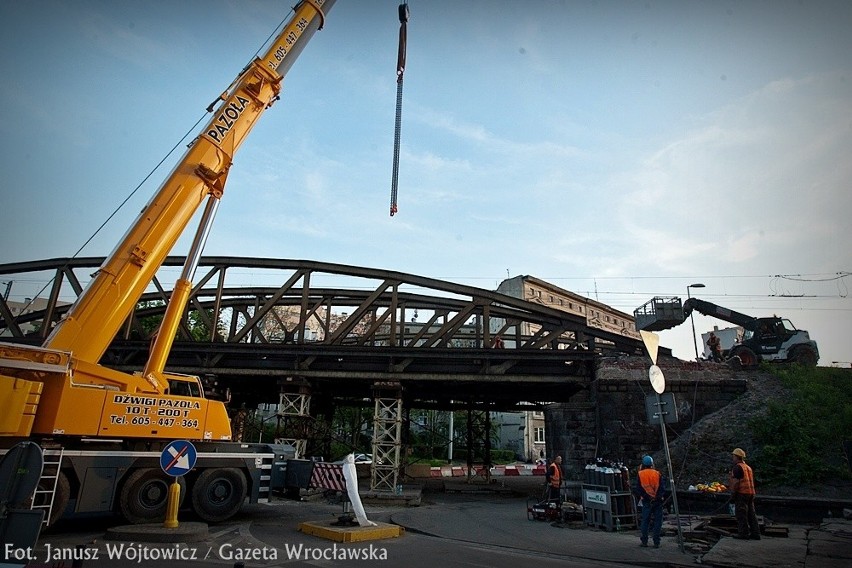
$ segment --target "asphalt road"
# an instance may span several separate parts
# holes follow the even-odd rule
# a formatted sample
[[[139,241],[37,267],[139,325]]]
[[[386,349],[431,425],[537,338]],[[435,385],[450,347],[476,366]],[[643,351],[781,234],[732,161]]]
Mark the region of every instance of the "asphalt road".
[[[241,560],[246,567],[301,566],[330,566],[347,564],[401,566],[424,568],[465,566],[512,567],[532,562],[541,567],[614,567],[632,565],[618,562],[598,561],[583,557],[573,558],[563,550],[549,550],[549,540],[561,540],[561,532],[545,522],[532,522],[527,520],[525,499],[516,496],[431,494],[427,493],[422,507],[366,505],[367,513],[371,520],[390,523],[395,515],[417,516],[426,527],[441,523],[442,511],[469,511],[474,517],[464,521],[469,527],[457,527],[462,537],[447,537],[409,529],[397,538],[354,543],[337,543],[299,532],[299,524],[308,521],[334,521],[342,511],[342,506],[321,499],[307,502],[277,501],[270,504],[246,506],[240,514],[229,522],[209,526],[209,537],[199,543],[179,544],[136,543],[104,540],[104,533],[110,527],[123,522],[119,519],[98,519],[71,522],[63,521],[42,535],[38,545],[30,552],[33,559],[26,566],[43,568],[47,566],[116,567],[172,567],[179,563],[189,568],[233,566]],[[479,515],[490,516],[489,523],[506,517],[503,529],[498,535],[474,518]],[[538,534],[534,540],[513,531],[513,525]],[[85,557],[74,564],[74,554]],[[168,554],[177,559],[164,559]],[[357,561],[352,556],[366,558]]]
[[[105,530],[124,521],[117,519],[62,522],[42,536],[28,567],[172,567],[197,568],[233,566],[242,561],[246,567],[304,566],[380,565],[419,568],[446,568],[460,566],[515,567],[532,563],[539,567],[694,566],[697,560],[694,554],[681,552],[675,538],[664,537],[661,549],[638,548],[638,531],[611,533],[585,526],[582,522],[558,527],[548,522],[527,520],[527,497],[506,493],[446,493],[426,491],[420,507],[366,504],[369,519],[407,527],[401,537],[367,542],[337,543],[298,531],[301,522],[333,522],[342,511],[342,506],[322,499],[301,502],[277,500],[269,504],[248,506],[230,522],[209,526],[209,534],[200,542],[185,544],[136,543],[104,540]],[[701,559],[703,565],[790,568],[833,568],[852,564],[849,526],[842,526],[834,533],[821,532],[811,526],[790,526],[790,538],[766,538],[756,543],[723,538]],[[74,551],[86,557],[74,563]],[[825,552],[814,557],[817,546]],[[0,563],[6,551],[0,549]]]

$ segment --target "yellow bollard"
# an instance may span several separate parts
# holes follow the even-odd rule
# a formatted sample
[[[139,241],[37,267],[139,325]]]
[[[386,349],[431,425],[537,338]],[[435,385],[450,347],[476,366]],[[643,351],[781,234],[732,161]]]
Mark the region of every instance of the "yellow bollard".
[[[180,485],[176,476],[172,485],[170,486],[169,491],[166,515],[164,523],[164,528],[179,528],[179,523],[177,517],[180,498]]]

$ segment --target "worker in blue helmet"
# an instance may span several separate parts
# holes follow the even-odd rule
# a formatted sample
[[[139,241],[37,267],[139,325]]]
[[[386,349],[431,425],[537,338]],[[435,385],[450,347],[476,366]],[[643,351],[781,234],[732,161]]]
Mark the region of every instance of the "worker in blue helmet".
[[[653,458],[646,454],[642,459],[642,464],[639,470],[634,488],[634,494],[640,499],[642,510],[640,529],[640,546],[648,547],[649,531],[655,547],[659,549],[663,515],[663,502],[668,495],[666,479],[655,469]]]

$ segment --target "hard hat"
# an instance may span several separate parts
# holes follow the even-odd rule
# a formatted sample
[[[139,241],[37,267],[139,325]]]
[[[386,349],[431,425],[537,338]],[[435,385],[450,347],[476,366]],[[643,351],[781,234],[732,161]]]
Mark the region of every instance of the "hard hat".
[[[745,451],[740,448],[735,448],[732,452],[732,454],[737,456],[741,458],[745,458],[747,456],[746,455]]]
[[[653,466],[654,463],[652,457],[648,455],[645,455],[642,459],[642,465],[648,467]]]

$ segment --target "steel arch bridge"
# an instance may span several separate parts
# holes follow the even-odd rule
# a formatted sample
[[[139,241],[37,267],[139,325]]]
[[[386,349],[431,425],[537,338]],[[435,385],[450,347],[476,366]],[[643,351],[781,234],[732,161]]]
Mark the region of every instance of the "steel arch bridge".
[[[640,354],[644,346],[635,339],[587,326],[583,317],[488,290],[395,271],[303,260],[210,256],[201,259],[187,310],[166,367],[170,371],[194,374],[214,380],[219,389],[229,389],[234,401],[250,407],[262,402],[277,402],[282,385],[309,384],[315,396],[354,401],[372,398],[376,384],[399,384],[410,407],[445,408],[461,403],[498,410],[545,402],[567,401],[593,378],[595,358],[605,354]],[[15,313],[6,298],[0,298],[0,334],[4,341],[40,343],[76,299],[103,257],[53,259],[0,265],[0,280],[45,283],[32,297],[46,296],[45,300]],[[158,321],[185,258],[169,257],[101,361],[104,365],[126,371],[139,370],[147,359],[152,323]]]

